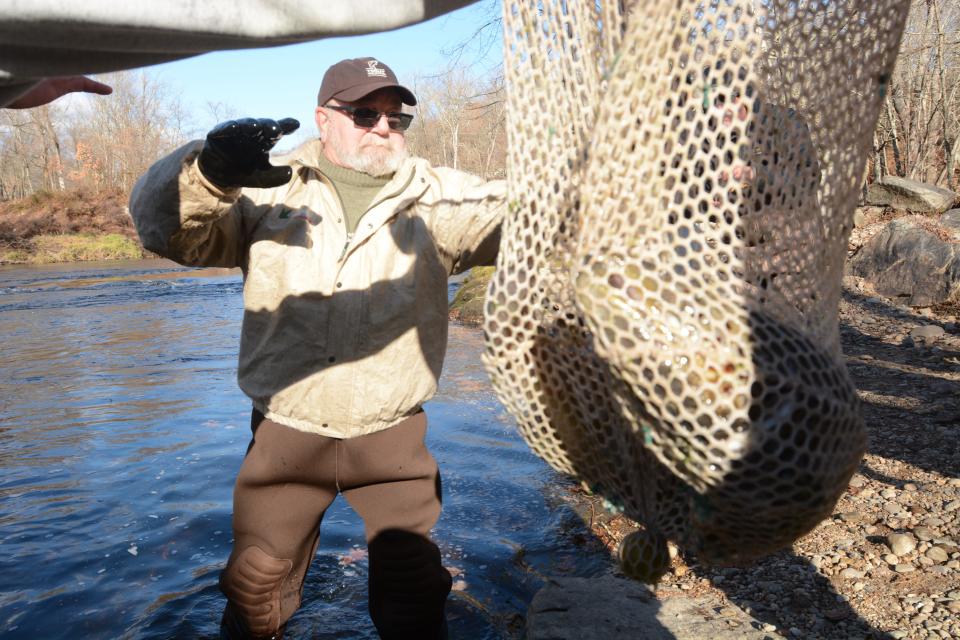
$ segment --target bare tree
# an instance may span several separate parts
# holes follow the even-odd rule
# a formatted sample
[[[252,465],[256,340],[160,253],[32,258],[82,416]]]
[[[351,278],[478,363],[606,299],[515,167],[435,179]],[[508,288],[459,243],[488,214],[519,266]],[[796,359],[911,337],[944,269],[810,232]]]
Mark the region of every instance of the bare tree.
[[[0,195],[3,199],[28,195],[36,190],[56,191],[65,189],[65,161],[62,144],[63,133],[59,124],[63,121],[64,108],[57,104],[48,104],[28,110],[13,110],[7,109],[0,111]]]
[[[0,199],[24,197],[39,190],[56,191],[71,187],[93,189],[114,188],[127,191],[152,162],[184,140],[185,116],[179,98],[166,84],[146,72],[111,74],[106,80],[115,89],[110,97],[91,99],[81,97],[25,110],[0,109]]]
[[[179,98],[165,83],[146,72],[112,74],[105,81],[115,88],[109,99],[90,101],[72,128],[72,136],[76,149],[85,149],[87,165],[95,169],[103,183],[102,187],[112,187],[127,191],[155,160],[185,140],[185,113]]]
[[[32,151],[35,147],[35,133],[26,113],[8,109],[0,110],[0,173],[0,195],[4,199],[24,197],[34,190],[33,166],[35,155]]]
[[[466,71],[461,69],[443,75],[417,78],[414,85],[418,100],[415,123],[409,134],[409,144],[413,152],[426,158],[436,164],[464,170],[486,177],[502,177],[504,173],[506,144],[504,121],[504,107],[502,78],[480,79],[469,76]]]
[[[896,69],[890,82],[883,111],[875,138],[874,177],[892,174],[955,188],[958,183],[956,174],[960,160],[960,58],[960,5],[953,0],[913,0]]]

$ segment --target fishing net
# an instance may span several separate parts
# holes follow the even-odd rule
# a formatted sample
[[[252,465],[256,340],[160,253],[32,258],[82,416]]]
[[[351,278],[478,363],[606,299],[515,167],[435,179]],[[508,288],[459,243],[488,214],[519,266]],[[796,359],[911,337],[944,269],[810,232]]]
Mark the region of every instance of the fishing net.
[[[707,561],[738,564],[791,543],[830,513],[863,454],[866,439],[857,397],[840,353],[837,316],[843,261],[872,134],[910,3],[904,0],[647,0],[643,2],[504,0],[504,20],[508,115],[510,200],[496,272],[485,305],[486,364],[496,390],[533,450],[557,470],[575,476],[643,526],[619,550],[627,573],[654,581],[668,565],[667,540]]]

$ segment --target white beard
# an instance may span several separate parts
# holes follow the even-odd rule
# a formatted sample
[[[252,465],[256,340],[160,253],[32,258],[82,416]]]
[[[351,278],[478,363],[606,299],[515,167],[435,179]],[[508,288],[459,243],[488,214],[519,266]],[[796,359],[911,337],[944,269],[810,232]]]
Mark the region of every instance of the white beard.
[[[330,134],[324,143],[332,146],[336,156],[345,167],[376,177],[379,177],[395,173],[400,167],[409,154],[402,140],[398,144],[392,139],[387,140],[384,144],[374,143],[365,143],[353,151],[345,149],[338,135],[332,129]]]

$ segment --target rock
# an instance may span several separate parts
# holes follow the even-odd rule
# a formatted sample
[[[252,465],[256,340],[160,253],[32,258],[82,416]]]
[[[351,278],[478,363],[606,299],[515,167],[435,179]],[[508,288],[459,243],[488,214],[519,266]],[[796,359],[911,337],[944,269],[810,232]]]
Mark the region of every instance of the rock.
[[[857,228],[861,228],[867,225],[867,219],[865,214],[862,208],[857,208],[854,213],[854,226]]]
[[[903,507],[898,503],[894,501],[889,501],[883,504],[884,511],[894,515],[898,514],[903,511]]]
[[[849,273],[866,279],[878,293],[889,298],[896,298],[907,305],[923,307],[960,299],[960,242],[949,242],[942,239],[933,232],[906,218],[891,221],[856,253],[848,262],[846,267]]]
[[[768,635],[755,628],[761,626],[756,620],[735,608],[708,597],[694,598],[675,596],[659,602],[648,587],[640,583],[609,575],[591,578],[553,578],[535,595],[527,613],[526,639],[531,640],[610,640],[614,638],[643,638],[647,640],[693,640],[703,638],[722,640],[762,640]]]
[[[850,615],[847,609],[840,607],[837,608],[829,609],[823,612],[824,617],[829,620],[833,622],[838,622],[846,619]]]
[[[845,550],[849,549],[855,545],[856,541],[852,538],[844,538],[837,541],[836,544],[839,549]]]
[[[933,546],[926,553],[926,557],[937,563],[944,563],[949,560],[949,556],[946,550],[938,546]]]
[[[486,293],[489,281],[495,271],[494,267],[475,267],[469,273],[462,283],[450,305],[449,317],[468,325],[482,325],[484,318],[483,317]]]
[[[920,541],[927,541],[931,540],[935,537],[935,533],[929,528],[924,526],[920,526],[913,529],[911,533]]]
[[[916,539],[910,534],[903,534],[896,533],[888,535],[888,544],[892,552],[896,555],[901,557],[913,551],[916,547]]]
[[[924,183],[894,176],[886,176],[878,182],[871,184],[868,188],[866,203],[873,206],[885,206],[900,210],[921,213],[929,213],[942,214],[952,207],[960,196],[952,191]]]
[[[895,572],[902,574],[905,573],[909,573],[915,571],[915,567],[909,564],[904,563],[898,564],[894,567]]]
[[[960,208],[947,211],[940,217],[940,224],[951,229],[960,234]]]
[[[928,341],[932,341],[942,337],[945,333],[944,328],[938,325],[924,325],[926,326],[918,327],[910,332],[910,337],[917,341],[918,338]]]
[[[844,512],[839,514],[838,516],[841,521],[853,524],[857,524],[869,522],[869,521],[872,516],[859,511],[853,512]]]

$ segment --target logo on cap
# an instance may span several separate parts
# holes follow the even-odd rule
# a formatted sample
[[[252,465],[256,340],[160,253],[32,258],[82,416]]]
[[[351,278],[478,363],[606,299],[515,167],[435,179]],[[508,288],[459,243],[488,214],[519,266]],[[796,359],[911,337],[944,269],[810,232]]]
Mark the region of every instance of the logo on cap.
[[[386,70],[376,66],[380,63],[376,60],[369,60],[367,63],[367,68],[366,70],[368,77],[386,77]]]

